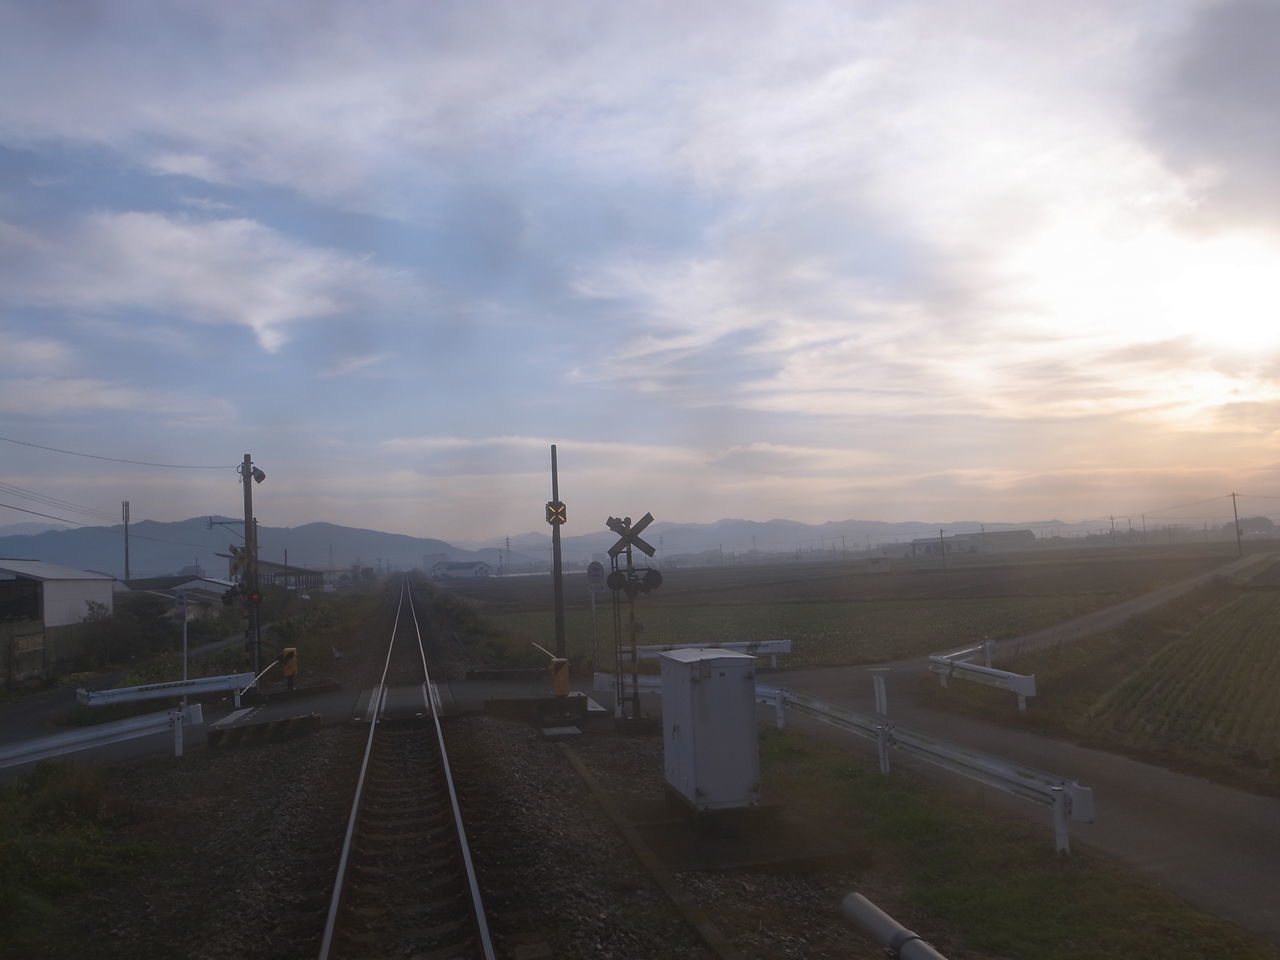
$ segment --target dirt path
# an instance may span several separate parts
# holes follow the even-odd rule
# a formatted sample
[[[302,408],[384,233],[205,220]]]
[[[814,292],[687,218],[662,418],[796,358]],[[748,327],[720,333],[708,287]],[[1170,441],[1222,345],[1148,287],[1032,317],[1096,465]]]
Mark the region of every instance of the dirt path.
[[[1110,753],[924,707],[911,702],[916,676],[928,666],[925,657],[887,665],[890,717],[897,724],[1071,778],[1093,788],[1098,812],[1095,824],[1071,824],[1073,841],[1103,851],[1196,905],[1280,945],[1280,800],[1240,791]],[[1160,605],[1214,577],[1235,572],[1260,559],[1251,557],[1211,572],[999,645],[1004,650],[1066,641],[1110,628],[1139,613]],[[769,681],[869,713],[874,711],[873,690],[868,666],[787,672],[770,676]],[[1051,830],[1048,809],[987,791],[983,802],[1045,823],[1048,844]]]

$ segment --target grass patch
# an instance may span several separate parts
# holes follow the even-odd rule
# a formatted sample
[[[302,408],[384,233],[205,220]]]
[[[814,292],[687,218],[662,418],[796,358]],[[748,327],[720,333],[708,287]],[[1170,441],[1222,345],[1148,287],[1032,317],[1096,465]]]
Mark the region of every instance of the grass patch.
[[[1049,625],[1094,608],[1091,598],[1077,596],[1039,597],[930,597],[842,602],[748,603],[690,606],[646,606],[643,601],[637,607],[637,618],[642,624],[641,644],[703,643],[792,639],[794,652],[781,663],[788,668],[854,665],[920,656],[983,636],[1008,637]],[[494,626],[517,644],[535,640],[545,645],[554,628],[551,611],[493,612],[487,616]],[[572,655],[587,657],[591,648],[592,626],[590,611],[570,610],[566,612],[567,647]],[[610,606],[608,600],[597,608],[597,630],[601,662],[612,668],[613,643]]]
[[[1010,693],[955,681],[942,691],[933,680],[922,681],[919,694],[923,702],[1070,739],[1170,766],[1245,788],[1280,795],[1280,705],[1273,692],[1280,679],[1280,591],[1219,582],[1204,587],[1107,632],[1000,662],[1000,667],[1037,676],[1038,696],[1030,700],[1026,716],[1015,713]]]
[[[56,899],[132,871],[152,858],[146,847],[112,840],[104,828],[122,812],[113,809],[97,769],[42,762],[32,772],[0,786],[0,926],[9,945],[24,945],[40,936],[40,926],[52,917]]]
[[[903,770],[885,778],[871,765],[824,741],[793,731],[762,728],[761,757],[766,795],[817,810],[839,831],[871,850],[875,869],[891,874],[905,902],[878,904],[891,913],[901,910],[927,914],[958,938],[962,949],[1013,957],[1036,957],[1042,960],[1076,960],[1080,957],[1137,956],[1192,960],[1214,955],[1274,960],[1276,948],[1083,850],[1064,858],[1053,854],[1050,828],[993,817],[957,803]]]

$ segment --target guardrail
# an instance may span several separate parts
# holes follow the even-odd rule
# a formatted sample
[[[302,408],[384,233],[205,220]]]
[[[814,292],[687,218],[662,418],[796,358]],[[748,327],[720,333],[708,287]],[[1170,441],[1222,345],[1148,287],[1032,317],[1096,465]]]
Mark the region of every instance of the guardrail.
[[[240,695],[254,681],[255,675],[251,672],[238,674],[158,683],[99,691],[89,691],[82,688],[76,691],[77,701],[83,705],[100,706],[116,703],[129,702],[185,696],[193,696],[211,693],[233,691],[235,696],[235,706],[240,707]]]
[[[950,677],[1009,690],[1017,694],[1018,711],[1025,712],[1027,697],[1036,695],[1036,684],[1034,675],[1023,675],[995,668],[991,666],[992,642],[988,639],[977,644],[938,654],[929,656],[929,671],[939,675],[940,683],[945,688]],[[982,665],[970,662],[981,653],[986,663]]]
[[[777,655],[792,653],[792,641],[788,638],[758,641],[738,641],[707,643],[680,643],[661,645],[640,645],[636,647],[638,660],[657,659],[662,653],[680,649],[721,649],[750,654],[756,656],[767,654],[771,656],[771,667],[777,668]]]
[[[869,716],[806,694],[779,688],[757,687],[756,702],[776,707],[778,727],[785,726],[785,710],[790,709],[817,720],[877,741],[882,773],[888,773],[888,750],[897,749],[950,771],[1016,796],[1052,807],[1056,849],[1060,852],[1070,852],[1068,820],[1093,823],[1095,812],[1092,789],[1072,780],[898,726],[881,717]]]
[[[1092,789],[1066,777],[1043,771],[895,725],[882,716],[871,716],[804,693],[765,685],[756,685],[756,702],[776,708],[776,726],[786,727],[786,711],[790,710],[876,742],[881,773],[890,773],[889,752],[894,749],[1007,793],[1052,807],[1057,852],[1070,853],[1069,821],[1094,822],[1095,808]],[[602,692],[613,691],[616,683],[614,674],[596,673],[593,678],[593,688]],[[648,692],[662,694],[661,676],[640,676],[640,687]]]
[[[0,746],[0,769],[68,755],[88,749],[104,746],[165,732],[171,728],[174,732],[175,757],[183,756],[183,729],[185,725],[203,723],[202,705],[196,704],[184,708],[103,723],[68,732]]]

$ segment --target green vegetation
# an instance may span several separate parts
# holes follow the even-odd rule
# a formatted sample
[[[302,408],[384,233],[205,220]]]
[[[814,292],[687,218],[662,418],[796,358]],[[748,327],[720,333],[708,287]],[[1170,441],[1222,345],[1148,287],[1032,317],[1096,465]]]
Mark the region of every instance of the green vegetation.
[[[1064,960],[1105,956],[1160,957],[1164,960],[1193,960],[1214,955],[1275,960],[1275,948],[1092,855],[1078,850],[1069,857],[1054,856],[1047,812],[1044,826],[993,818],[960,805],[900,770],[886,778],[872,765],[828,743],[788,730],[762,729],[761,750],[765,794],[804,809],[820,809],[838,833],[870,851],[874,872],[903,894],[902,903],[879,902],[891,915],[905,906],[924,913],[954,935],[963,949],[1004,956]],[[916,924],[917,932],[936,943],[935,935]]]
[[[639,642],[650,644],[695,643],[791,639],[794,653],[785,662],[792,668],[873,663],[923,655],[983,636],[1004,637],[1039,628],[1092,609],[1088,602],[1074,597],[1008,597],[1000,598],[924,598],[836,603],[827,602],[637,607],[637,618],[644,626]],[[545,645],[554,628],[550,612],[492,614],[491,622],[516,641],[536,640]],[[589,612],[570,611],[565,624],[572,654],[585,655],[590,644],[591,620]],[[596,615],[603,661],[612,648],[611,614],[607,606]]]
[[[1221,565],[1222,556],[1149,554],[1011,563],[1007,559],[952,570],[928,569],[871,575],[858,563],[762,565],[666,571],[664,586],[637,601],[636,615],[643,628],[639,642],[654,644],[792,639],[794,652],[785,662],[790,668],[853,665],[919,656],[986,637],[1009,638],[1096,610]],[[511,649],[527,648],[531,641],[546,645],[554,633],[550,577],[520,577],[451,584],[445,595],[461,595],[473,602],[495,631],[509,638]],[[582,575],[566,577],[566,633],[569,656],[581,663],[591,659],[592,619]],[[613,659],[611,595],[604,593],[597,600],[596,630],[602,667],[611,668]]]
[[[1215,583],[1105,633],[1012,658],[1000,665],[1018,672],[1036,674],[1038,691],[1025,717],[1012,714],[1010,694],[954,682],[945,692],[930,684],[921,691],[931,701],[1143,757],[1253,789],[1280,794],[1280,700],[1274,693],[1280,681],[1280,590],[1253,582],[1247,585]]]
[[[96,882],[107,881],[150,860],[146,848],[111,840],[108,825],[122,813],[111,809],[106,800],[101,774],[97,770],[43,762],[27,775],[0,786],[0,926],[8,947],[19,946],[38,936],[40,925],[52,916],[54,900]]]

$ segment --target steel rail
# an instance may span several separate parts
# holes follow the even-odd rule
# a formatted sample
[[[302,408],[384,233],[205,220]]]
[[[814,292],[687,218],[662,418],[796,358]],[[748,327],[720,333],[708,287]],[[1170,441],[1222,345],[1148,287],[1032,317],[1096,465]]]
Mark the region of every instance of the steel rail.
[[[361,763],[356,789],[340,856],[337,875],[319,953],[319,960],[329,960],[345,890],[345,882],[376,732],[387,697],[387,676],[406,597],[415,632],[423,673],[423,699],[432,720],[453,816],[454,824],[465,869],[477,932],[485,960],[497,960],[466,834],[456,790],[445,746],[444,736],[435,697],[430,695],[431,681],[425,655],[425,648],[411,590],[407,578],[402,583],[386,659],[378,686],[370,702],[370,729]]]
[[[409,595],[409,608],[412,616],[424,673],[424,700],[428,705],[436,734],[442,767],[446,782],[456,831],[465,867],[476,924],[485,960],[496,960],[486,913],[480,892],[478,878],[475,871],[447,752],[442,728],[434,697],[427,695],[431,688],[431,680],[425,657],[425,651],[411,591]]]
[[[369,731],[358,777],[353,801],[340,856],[336,878],[319,953],[319,960],[328,960],[345,887],[348,865],[375,735],[386,694],[386,679],[407,586],[402,581],[400,597],[398,602],[386,659],[378,687],[371,701],[372,710],[370,718]]]

